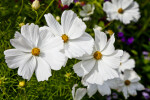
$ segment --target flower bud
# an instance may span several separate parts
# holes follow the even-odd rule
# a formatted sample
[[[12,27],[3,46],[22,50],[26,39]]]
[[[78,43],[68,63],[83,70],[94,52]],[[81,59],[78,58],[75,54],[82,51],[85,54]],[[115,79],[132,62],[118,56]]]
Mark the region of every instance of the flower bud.
[[[60,17],[58,16],[56,16],[56,20],[59,21],[60,21]]]
[[[25,81],[20,81],[19,83],[19,87],[24,87],[25,85]]]
[[[21,23],[20,22],[19,27],[21,27],[26,24],[23,23]]]
[[[32,4],[32,9],[34,10],[38,10],[40,8],[40,4],[39,0],[35,0]]]

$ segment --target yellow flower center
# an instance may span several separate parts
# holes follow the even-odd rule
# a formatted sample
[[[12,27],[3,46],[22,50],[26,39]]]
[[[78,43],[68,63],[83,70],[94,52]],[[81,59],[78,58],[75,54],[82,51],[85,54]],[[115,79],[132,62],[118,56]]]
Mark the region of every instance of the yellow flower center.
[[[24,87],[25,86],[25,82],[24,81],[20,81],[22,82],[19,82],[19,87]]]
[[[118,11],[118,13],[122,14],[124,11],[122,8],[119,8]]]
[[[38,48],[33,48],[32,51],[32,55],[37,56],[39,56],[40,52],[40,49]]]
[[[102,55],[100,51],[96,51],[93,56],[94,56],[95,59],[98,60],[102,58]]]
[[[108,30],[107,32],[110,36],[111,35],[114,33],[112,30]]]
[[[68,40],[70,38],[65,34],[64,34],[60,37],[62,37],[62,41],[63,39],[65,44]]]
[[[131,82],[128,80],[127,80],[123,83],[127,86],[130,85]]]

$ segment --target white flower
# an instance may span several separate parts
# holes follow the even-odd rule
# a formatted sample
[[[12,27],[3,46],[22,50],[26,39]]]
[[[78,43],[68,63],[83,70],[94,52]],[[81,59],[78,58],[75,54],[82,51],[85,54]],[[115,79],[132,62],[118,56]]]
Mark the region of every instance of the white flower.
[[[32,6],[32,9],[37,10],[40,8],[40,4],[39,0],[35,0],[35,2],[34,0],[31,6]]]
[[[85,33],[86,26],[84,22],[82,22],[82,20],[78,18],[76,14],[72,11],[71,10],[67,11],[64,11],[61,17],[61,26],[50,13],[45,15],[45,18],[47,23],[49,27],[44,27],[50,30],[49,31],[51,34],[52,32],[55,37],[61,37],[61,38],[64,42],[64,50],[63,50],[66,56],[66,60],[68,56],[68,58],[72,58],[79,57],[86,53],[91,54],[93,49],[94,41],[92,37],[89,34]]]
[[[140,83],[139,82],[140,78],[136,73],[135,71],[131,70],[125,70],[123,75],[122,73],[120,76],[120,79],[121,77],[120,84],[117,86],[119,86],[118,89],[118,91],[122,91],[124,96],[125,96],[126,100],[129,96],[130,95],[134,96],[137,95],[137,92],[135,91],[140,90],[138,91],[144,90],[144,86]]]
[[[90,16],[91,15],[94,13],[95,7],[94,5],[88,4],[86,5],[85,5],[81,8],[84,10],[81,10],[79,14],[80,14],[80,16],[84,17],[83,20],[86,21],[90,20],[91,19]]]
[[[96,84],[89,84],[85,82],[83,81],[85,80],[82,80],[82,84],[85,86],[87,86],[87,93],[89,96],[90,97],[91,97],[98,91],[102,96],[106,95],[110,95],[111,93],[111,89],[117,89],[118,88],[118,84],[117,86],[116,82],[119,82],[117,78],[109,80],[108,80],[103,83],[102,85]]]
[[[129,70],[134,68],[135,66],[135,60],[133,59],[129,59],[130,57],[129,52],[128,54],[125,50],[123,53],[123,56],[121,57],[121,61],[119,69],[119,72],[123,71],[128,69]]]
[[[105,33],[100,31],[96,29],[94,29],[95,33],[95,47],[92,54],[90,55],[85,55],[82,57],[77,59],[83,60],[73,66],[73,68],[75,72],[78,76],[83,77],[84,77],[84,81],[91,84],[97,84],[102,85],[104,81],[108,80],[109,79],[113,79],[119,76],[116,70],[114,69],[118,69],[118,68],[120,64],[120,56],[122,56],[123,52],[122,50],[115,50],[114,45],[115,40],[114,35],[114,33],[108,41],[107,42],[107,37]]]
[[[72,92],[73,100],[81,100],[86,93],[88,91],[84,88],[78,88],[75,93],[75,88],[79,85],[75,84],[72,89]]]
[[[96,24],[94,28],[100,31],[102,31],[102,27],[101,27],[97,25]]]
[[[110,21],[115,20],[119,20],[125,24],[128,24],[132,21],[137,22],[140,17],[139,7],[138,3],[132,0],[112,0],[112,2],[105,2],[103,6],[103,10],[107,13],[108,20]]]
[[[69,6],[72,2],[73,4],[73,0],[61,0],[61,1],[63,5],[63,6],[68,5]]]
[[[28,24],[21,27],[21,34],[18,32],[15,33],[15,38],[10,40],[11,43],[14,48],[15,46],[15,49],[11,49],[4,51],[6,62],[9,68],[13,69],[18,68],[18,75],[24,77],[22,78],[30,80],[31,77],[35,70],[35,73],[38,81],[41,81],[48,80],[49,77],[52,76],[51,73],[51,69],[55,70],[59,70],[64,63],[65,56],[59,51],[62,49],[63,49],[63,41],[57,37],[54,38],[48,31],[42,28],[38,29],[40,28],[38,26],[33,24],[29,25]]]

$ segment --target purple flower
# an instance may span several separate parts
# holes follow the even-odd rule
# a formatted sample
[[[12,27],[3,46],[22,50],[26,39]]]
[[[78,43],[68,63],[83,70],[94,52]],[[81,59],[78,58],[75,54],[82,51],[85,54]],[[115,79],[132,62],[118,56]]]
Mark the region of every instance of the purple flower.
[[[142,92],[142,94],[146,100],[149,100],[150,99],[150,95],[146,92]]]
[[[116,93],[112,93],[113,99],[118,99],[118,94]]]
[[[150,92],[150,89],[148,88],[145,89],[146,92]]]
[[[134,41],[134,37],[130,37],[129,39],[128,37],[127,44],[129,45],[133,43]]]
[[[145,51],[141,52],[144,54],[142,55],[148,56],[149,54],[149,52]],[[147,87],[147,89],[148,89],[148,88]]]
[[[127,41],[126,40],[125,37],[122,37],[121,40],[123,42]]]
[[[120,38],[124,36],[124,33],[122,32],[118,32],[118,37]]]
[[[110,95],[106,97],[106,100],[111,100],[111,96]]]
[[[104,0],[104,2],[108,1],[112,1],[110,0]]]
[[[75,3],[80,1],[78,0],[74,0]]]

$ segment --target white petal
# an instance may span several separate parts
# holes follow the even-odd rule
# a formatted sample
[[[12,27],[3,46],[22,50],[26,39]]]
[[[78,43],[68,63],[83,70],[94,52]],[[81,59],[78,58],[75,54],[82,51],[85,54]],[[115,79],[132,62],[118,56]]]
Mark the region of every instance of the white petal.
[[[65,61],[65,55],[62,53],[58,51],[57,51],[53,50],[55,51],[44,52],[44,53],[42,57],[42,58],[46,60],[47,62],[51,67],[51,69],[56,70],[60,70],[63,65],[64,65]]]
[[[105,61],[105,65],[106,64],[110,67],[114,69],[119,68],[120,62],[120,57],[122,56],[123,52],[122,50],[117,50],[111,55],[107,56],[103,56],[102,59],[104,63]]]
[[[135,66],[135,60],[133,59],[129,59],[129,60],[121,64],[119,68],[120,71],[123,71],[128,69],[129,70],[134,68]]]
[[[139,91],[141,91],[145,89],[145,88],[141,83],[137,82],[132,84],[132,85],[136,87],[134,88]]]
[[[42,43],[41,44],[40,48],[42,52],[51,51],[59,51],[63,49],[64,48],[64,44],[62,39],[59,37],[54,37],[50,38],[48,39],[50,40],[44,41],[41,40]],[[48,37],[47,36],[47,38],[48,38]]]
[[[88,54],[90,55],[91,54],[93,50],[94,40],[93,39],[89,34],[85,33],[85,34],[80,37],[80,38],[72,40],[69,41],[72,42],[75,44],[77,45],[75,46],[77,46],[83,50]]]
[[[15,39],[11,39],[10,41],[13,46],[17,49],[21,51],[27,52],[31,52],[32,48],[32,46],[30,42],[28,42],[28,40],[24,38],[21,34],[17,33],[16,32],[17,37]]]
[[[93,58],[93,55],[88,55],[87,53],[85,54],[84,55],[80,57],[76,57],[76,59],[83,60],[88,60]]]
[[[133,96],[136,96],[137,95],[136,88],[135,90],[133,85],[130,85],[126,88],[128,89],[128,93]]]
[[[90,60],[82,61],[81,61],[73,66],[73,68],[76,74],[81,77],[82,76],[83,76],[87,74],[91,71],[94,66],[96,61],[93,59],[88,59]]]
[[[44,15],[47,23],[51,31],[51,33],[52,33],[56,36],[62,36],[63,33],[64,35],[62,27],[55,19],[52,14],[49,13]]]
[[[21,65],[26,63],[26,60],[25,59],[30,57],[30,55],[25,55],[27,54],[19,50],[15,49],[10,49],[5,51],[4,50],[5,58],[7,60],[5,60],[9,68],[13,69],[17,68]]]
[[[133,2],[133,0],[127,0],[129,1],[125,0],[122,0],[122,4],[120,5],[122,5],[122,9],[125,9],[130,6]]]
[[[86,17],[87,15],[87,13],[86,12],[82,10],[82,12],[81,10],[79,14],[81,15],[79,16]]]
[[[51,71],[50,67],[47,62],[42,59],[41,57],[37,57],[37,67],[35,71],[36,76],[38,81],[41,81],[48,80],[49,77],[53,75],[51,75]]]
[[[87,91],[86,88],[78,88],[76,91],[75,97],[74,100],[81,100],[83,98]]]
[[[36,60],[34,56],[29,55],[30,58],[27,59],[27,58],[23,60],[27,60],[25,61],[27,62],[19,66],[18,73],[18,75],[22,76],[25,80],[26,79],[30,80],[30,79],[32,75],[35,70],[36,66]]]
[[[103,96],[106,95],[110,95],[111,93],[110,87],[106,84],[105,83],[104,81],[103,85],[97,85],[99,93]]]
[[[65,43],[65,57],[66,55],[69,59],[70,58],[80,57],[85,54],[85,51],[81,48],[75,43],[71,41],[68,41],[68,43]]]
[[[89,84],[87,88],[87,92],[89,97],[92,97],[97,91],[97,85],[95,84]]]
[[[61,17],[61,23],[65,34],[67,34],[68,33],[70,29],[73,24],[74,21],[77,16],[77,15],[71,10],[66,11],[68,10],[64,11]]]
[[[109,2],[105,2],[103,5],[103,9],[106,13],[110,12],[108,13],[112,12],[113,13],[117,11],[117,7],[111,3]]]
[[[102,51],[106,45],[107,39],[107,38],[106,34],[103,32],[98,31],[100,30],[94,29],[95,35],[95,42],[96,48],[98,51]]]
[[[121,57],[121,62],[124,62],[128,60],[130,56],[128,52],[124,51],[122,56]]]
[[[126,87],[124,87],[122,91],[125,98],[126,100],[129,96],[129,95]]]
[[[125,70],[124,73],[124,75],[119,76],[122,78],[120,79],[126,80],[130,80],[132,82],[137,82],[141,79],[140,78],[135,71],[131,70]]]
[[[78,85],[79,84],[74,84],[74,86],[72,88],[72,94],[74,100],[75,97],[75,89]]]
[[[122,83],[120,79],[121,78],[115,78],[113,79],[107,80],[106,83],[111,89],[118,89],[121,83]]]
[[[77,17],[76,17],[73,22],[71,27],[70,28],[69,32],[65,34],[67,34],[69,38],[70,39],[75,39],[81,37],[85,32],[86,26],[84,22],[80,19]]]
[[[114,33],[108,41],[104,49],[101,51],[102,55],[109,55],[113,53],[115,49],[114,44],[115,40],[114,35]]]
[[[67,5],[69,6],[72,2],[73,4],[73,0],[61,0],[61,1],[64,6]]]
[[[21,27],[21,33],[28,41],[32,43],[34,47],[38,47],[37,46],[39,39],[39,29],[38,25],[36,25],[32,23],[29,25],[28,24]]]

